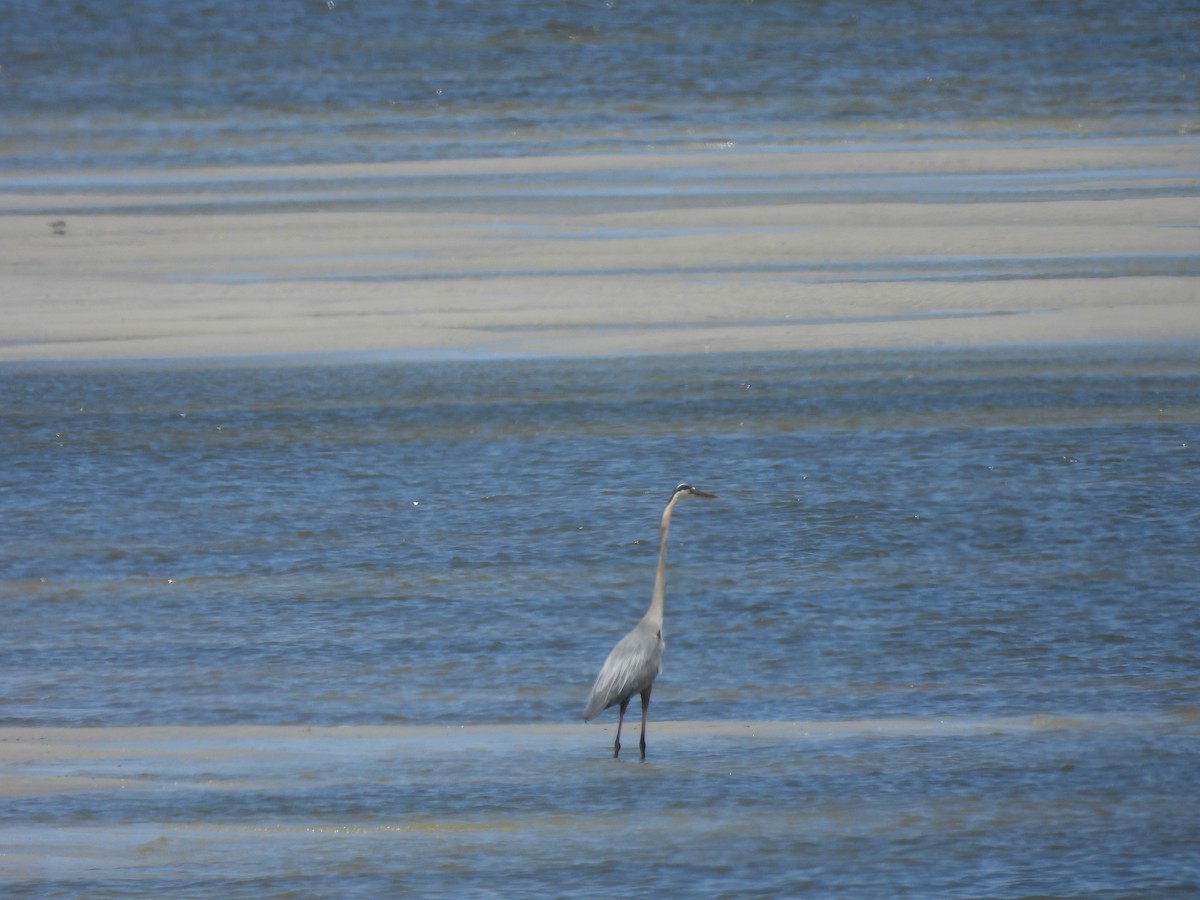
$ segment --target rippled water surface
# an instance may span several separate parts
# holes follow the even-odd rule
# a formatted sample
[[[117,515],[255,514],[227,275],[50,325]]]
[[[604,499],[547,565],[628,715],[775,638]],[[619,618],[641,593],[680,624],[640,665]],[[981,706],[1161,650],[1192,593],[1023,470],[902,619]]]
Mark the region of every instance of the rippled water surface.
[[[423,159],[735,143],[744,146],[889,139],[1178,136],[1200,129],[1200,42],[1194,41],[1196,6],[1171,0],[1074,3],[995,0],[985,8],[970,2],[855,3],[851,2],[534,2],[314,0],[290,3],[132,0],[116,8],[99,0],[11,0],[0,6],[0,84],[3,114],[0,166],[20,168],[118,167]]]
[[[208,726],[169,763],[132,741],[117,755],[48,774],[132,779],[121,792],[9,797],[0,824],[12,847],[9,887],[31,893],[377,892],[795,894],[1188,895],[1200,888],[1197,741],[1200,553],[1200,354],[1188,346],[957,350],[555,360],[16,365],[1,368],[0,599],[4,612],[0,726]],[[721,494],[679,507],[673,525],[666,611],[666,670],[654,690],[647,762],[608,759],[615,716],[576,726],[599,662],[650,599],[660,508],[681,479]],[[299,741],[229,736],[228,725],[401,726],[442,725],[431,739],[399,730]]]

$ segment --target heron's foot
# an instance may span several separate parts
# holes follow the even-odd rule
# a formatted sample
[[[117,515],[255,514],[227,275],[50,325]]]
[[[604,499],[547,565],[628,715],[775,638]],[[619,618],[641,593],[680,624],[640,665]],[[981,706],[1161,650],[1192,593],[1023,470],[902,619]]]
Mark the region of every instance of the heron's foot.
[[[646,757],[646,744],[644,740],[642,740],[639,745],[640,749],[640,756],[643,761]]]
[[[618,758],[621,747],[619,740],[615,740],[613,747],[613,757],[614,759]]]

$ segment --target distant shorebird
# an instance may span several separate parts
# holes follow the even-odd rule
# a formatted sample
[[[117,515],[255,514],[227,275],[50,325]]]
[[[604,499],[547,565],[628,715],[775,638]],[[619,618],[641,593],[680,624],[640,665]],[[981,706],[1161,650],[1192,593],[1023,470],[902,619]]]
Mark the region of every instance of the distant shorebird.
[[[635,694],[640,694],[642,711],[640,746],[641,758],[645,758],[646,745],[645,734],[648,708],[653,681],[661,671],[664,645],[662,634],[667,548],[670,519],[676,503],[683,497],[713,498],[717,495],[701,491],[687,484],[679,484],[663,511],[659,528],[659,550],[657,574],[649,608],[637,625],[617,643],[607,658],[593,686],[584,716],[585,723],[614,704],[619,704],[619,722],[613,748],[614,759],[619,756],[621,729],[628,704]]]

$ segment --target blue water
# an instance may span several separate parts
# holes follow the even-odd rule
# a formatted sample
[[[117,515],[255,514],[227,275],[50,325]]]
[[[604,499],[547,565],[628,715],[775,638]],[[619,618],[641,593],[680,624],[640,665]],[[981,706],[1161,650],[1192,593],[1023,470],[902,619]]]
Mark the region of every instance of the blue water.
[[[531,2],[319,0],[173,3],[166,0],[131,0],[116,7],[98,0],[9,0],[0,6],[0,165],[9,169],[392,160],[709,146],[730,143],[745,147],[869,141],[921,141],[970,138],[1174,137],[1200,128],[1200,43],[1194,39],[1199,9],[1188,1],[1034,3],[1027,0],[885,3],[822,2]]]
[[[1188,896],[1200,888],[1199,734],[1200,354],[1191,346],[800,353],[568,360],[12,365],[0,369],[3,654],[0,658],[0,726],[209,726],[162,758],[133,736],[76,763],[9,765],[7,773],[126,779],[121,787],[6,799],[0,830],[11,849],[8,888],[32,895],[499,893],[770,895]],[[681,478],[722,495],[680,507],[673,526],[666,610],[667,664],[653,696],[647,762],[609,759],[614,716],[577,726],[592,678],[612,643],[643,613],[653,579],[658,512]],[[444,725],[439,737],[351,732],[291,741],[218,730],[245,725]]]
[[[680,479],[720,492],[721,500],[679,510],[667,610],[669,683],[660,702],[672,717],[691,719],[1110,713],[1168,709],[1194,702],[1200,530],[1195,444],[1200,374],[1193,348],[727,355],[677,358],[318,365],[10,366],[3,370],[2,566],[6,629],[4,724],[551,722],[572,720],[609,643],[642,613],[653,577],[658,513]]]

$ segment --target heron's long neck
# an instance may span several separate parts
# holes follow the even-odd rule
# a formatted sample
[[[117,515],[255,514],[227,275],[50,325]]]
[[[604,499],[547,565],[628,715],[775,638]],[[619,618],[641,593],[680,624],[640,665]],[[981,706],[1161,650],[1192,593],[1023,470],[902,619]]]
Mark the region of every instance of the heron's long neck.
[[[668,538],[671,515],[676,502],[680,495],[675,493],[668,503],[662,515],[659,528],[659,550],[657,571],[652,598],[646,617],[653,620],[660,628],[662,623],[665,592],[666,568]]]

